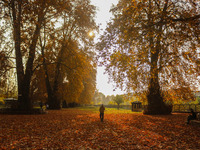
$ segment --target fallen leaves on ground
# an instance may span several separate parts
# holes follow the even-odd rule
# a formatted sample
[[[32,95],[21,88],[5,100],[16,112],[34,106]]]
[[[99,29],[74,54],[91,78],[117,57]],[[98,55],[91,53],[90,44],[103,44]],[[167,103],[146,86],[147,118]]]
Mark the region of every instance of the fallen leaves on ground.
[[[99,114],[95,112],[77,109],[63,109],[65,110],[52,111],[48,111],[48,114],[38,115],[0,115],[0,149],[200,149],[200,126],[188,125],[186,123],[187,114],[174,114],[165,116],[159,115],[151,116],[140,113],[121,114],[111,113],[105,114],[105,121],[100,123]]]

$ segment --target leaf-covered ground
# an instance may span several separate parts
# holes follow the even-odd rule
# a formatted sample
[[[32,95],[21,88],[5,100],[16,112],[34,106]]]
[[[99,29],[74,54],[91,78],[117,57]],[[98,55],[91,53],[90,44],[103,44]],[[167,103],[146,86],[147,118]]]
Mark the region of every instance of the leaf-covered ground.
[[[75,109],[65,109],[58,111],[48,111],[48,114],[38,115],[0,115],[0,149],[74,149],[146,149],[200,149],[200,126],[196,125],[187,125],[185,122],[188,114],[175,114],[164,116],[154,116],[144,115],[141,113],[125,113],[122,111],[105,111],[105,118],[104,122],[100,122],[98,111]]]

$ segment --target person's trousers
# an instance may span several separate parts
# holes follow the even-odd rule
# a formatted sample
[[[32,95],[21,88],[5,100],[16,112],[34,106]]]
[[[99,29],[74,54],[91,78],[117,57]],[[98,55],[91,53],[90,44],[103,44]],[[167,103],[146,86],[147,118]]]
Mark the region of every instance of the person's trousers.
[[[103,123],[104,116],[104,113],[100,113],[100,118]]]

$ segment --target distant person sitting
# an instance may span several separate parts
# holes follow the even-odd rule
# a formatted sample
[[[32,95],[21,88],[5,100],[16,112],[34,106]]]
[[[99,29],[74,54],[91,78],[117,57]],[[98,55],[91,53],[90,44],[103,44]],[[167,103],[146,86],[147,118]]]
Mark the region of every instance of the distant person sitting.
[[[191,120],[195,120],[196,118],[196,114],[193,109],[190,109],[191,113],[192,114],[188,116],[187,120],[187,124],[189,124]]]
[[[104,116],[105,107],[104,106],[103,103],[99,109],[100,113],[100,118],[101,122],[103,122]]]
[[[40,105],[41,110],[43,110],[43,102],[41,100]]]

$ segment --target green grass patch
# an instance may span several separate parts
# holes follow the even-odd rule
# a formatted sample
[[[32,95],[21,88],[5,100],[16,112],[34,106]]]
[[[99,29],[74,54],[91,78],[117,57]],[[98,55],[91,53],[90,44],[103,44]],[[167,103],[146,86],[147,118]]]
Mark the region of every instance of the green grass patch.
[[[100,110],[99,109],[98,107],[89,106],[87,107],[81,107],[69,108],[66,109],[73,109],[74,110],[75,109],[87,111],[92,111],[90,112],[96,113]]]
[[[4,105],[0,105],[0,109],[2,108],[6,108],[5,107]]]
[[[120,109],[114,108],[106,108],[105,106],[105,113],[108,114],[128,114],[139,113],[143,113],[141,112],[133,112],[130,110],[125,109],[121,108]],[[86,111],[90,111],[94,113],[99,113],[99,107],[89,106],[91,107],[81,107],[71,108],[73,109],[77,109]]]
[[[128,114],[139,113],[143,113],[141,112],[133,112],[130,110],[125,109],[121,108],[120,109],[114,108],[106,108],[105,113],[112,114]]]

